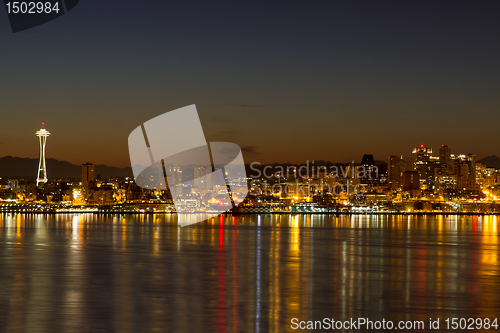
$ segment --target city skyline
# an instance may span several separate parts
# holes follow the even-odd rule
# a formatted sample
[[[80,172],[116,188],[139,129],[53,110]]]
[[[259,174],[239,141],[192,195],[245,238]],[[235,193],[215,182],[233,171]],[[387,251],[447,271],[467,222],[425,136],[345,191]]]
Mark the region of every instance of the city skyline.
[[[301,165],[269,165],[253,162],[236,173],[225,172],[225,183],[220,183],[214,173],[205,176],[207,169],[196,164],[177,165],[173,164],[164,165],[160,176],[156,167],[128,176],[96,177],[95,164],[87,163],[80,165],[81,180],[55,177],[47,179],[47,169],[45,165],[45,141],[50,133],[43,127],[36,133],[40,140],[40,156],[36,183],[21,177],[0,177],[0,207],[2,211],[95,212],[124,212],[181,213],[217,215],[229,210],[236,213],[274,212],[287,213],[428,213],[471,213],[494,214],[500,212],[500,168],[478,163],[475,154],[463,154],[444,144],[437,151],[421,143],[413,148],[409,159],[394,155],[388,156],[384,166],[375,160],[372,154],[364,154],[360,163],[335,164],[310,161]],[[190,216],[183,225],[194,223]]]

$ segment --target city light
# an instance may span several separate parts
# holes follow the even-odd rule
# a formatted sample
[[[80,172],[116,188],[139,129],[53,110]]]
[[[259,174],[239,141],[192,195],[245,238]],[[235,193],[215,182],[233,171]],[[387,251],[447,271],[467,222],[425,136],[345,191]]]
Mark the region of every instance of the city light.
[[[233,188],[228,192],[226,186],[212,185],[213,179],[205,177],[200,181],[182,183],[183,176],[194,172],[172,165],[168,170],[176,175],[177,182],[169,185],[169,189],[147,189],[137,186],[131,177],[118,177],[106,179],[96,179],[93,163],[82,164],[82,179],[46,179],[47,171],[45,160],[46,139],[50,134],[44,127],[36,133],[40,140],[40,158],[36,184],[20,179],[8,179],[0,193],[1,211],[38,211],[65,212],[76,211],[103,212],[121,212],[206,213],[229,209],[229,212],[333,213],[369,214],[426,213],[497,213],[500,195],[500,171],[476,162],[475,156],[470,154],[451,154],[451,149],[445,145],[441,145],[438,156],[432,156],[432,149],[422,144],[412,150],[411,159],[405,160],[402,155],[389,156],[386,166],[376,165],[372,155],[365,155],[360,163],[318,165],[314,160],[300,165],[291,166],[251,164],[250,169],[254,172],[243,178],[232,177],[227,180]],[[234,208],[227,197],[227,192],[233,199],[244,198],[247,194],[249,188],[248,196]],[[204,175],[206,171],[197,168],[198,175]],[[174,207],[174,198],[178,205]],[[151,174],[146,177],[157,177]]]

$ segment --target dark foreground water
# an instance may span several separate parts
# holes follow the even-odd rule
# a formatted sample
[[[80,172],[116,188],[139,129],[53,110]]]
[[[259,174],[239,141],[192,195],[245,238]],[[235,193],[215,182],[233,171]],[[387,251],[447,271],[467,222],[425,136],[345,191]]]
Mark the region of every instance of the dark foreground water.
[[[373,320],[424,320],[427,332],[429,318],[440,319],[441,329],[446,327],[444,319],[451,318],[495,318],[500,315],[499,218],[490,216],[333,216],[313,215],[291,216],[261,215],[229,216],[182,228],[175,226],[176,216],[156,215],[99,216],[90,214],[44,215],[0,214],[0,332],[275,332],[292,331],[292,318],[305,321],[332,318],[339,320],[364,317]]]

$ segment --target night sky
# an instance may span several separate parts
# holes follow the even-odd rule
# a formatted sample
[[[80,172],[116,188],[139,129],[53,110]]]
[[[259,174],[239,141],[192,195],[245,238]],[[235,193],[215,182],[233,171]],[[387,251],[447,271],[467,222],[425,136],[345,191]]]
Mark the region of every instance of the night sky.
[[[300,162],[323,159],[337,162],[360,161],[363,154],[373,154],[376,159],[386,160],[387,155],[403,155],[409,159],[413,146],[423,143],[436,149],[445,143],[456,153],[474,153],[480,158],[493,154],[500,155],[500,1],[415,1],[286,1],[270,4],[266,1],[233,2],[199,1],[82,0],[70,13],[41,26],[13,35],[4,8],[0,8],[0,156],[38,157],[38,143],[35,134],[43,120],[52,134],[48,139],[47,156],[71,162],[129,166],[127,139],[131,131],[142,123],[162,113],[196,103],[207,140],[235,142],[243,148],[245,162]]]

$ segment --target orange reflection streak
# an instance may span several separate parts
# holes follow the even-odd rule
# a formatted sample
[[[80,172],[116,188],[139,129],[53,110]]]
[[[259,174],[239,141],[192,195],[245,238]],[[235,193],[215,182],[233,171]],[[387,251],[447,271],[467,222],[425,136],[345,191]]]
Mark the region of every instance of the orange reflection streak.
[[[159,232],[158,228],[160,227],[155,227],[153,233],[153,253],[156,255],[158,255],[159,247]]]
[[[21,229],[22,225],[21,214],[17,214],[16,219],[16,238],[21,238]]]
[[[299,245],[300,253],[300,262],[299,267],[301,278],[300,286],[300,290],[302,301],[301,308],[302,306],[301,318],[309,318],[311,315],[312,290],[311,269],[311,259],[310,261],[312,241],[311,236],[311,230],[306,229],[299,238],[300,246]],[[311,226],[311,216],[309,215],[305,217],[304,224],[309,227]]]
[[[232,236],[232,248],[233,264],[232,262],[233,268],[233,332],[238,332],[238,274],[238,263],[237,240],[238,230],[234,226]],[[233,225],[236,226],[237,222],[235,217],[233,217]]]
[[[500,300],[500,297],[498,293],[484,293],[480,291],[498,290],[498,286],[497,279],[499,270],[499,250],[497,228],[498,221],[497,216],[485,216],[481,218],[482,222],[482,226],[481,241],[479,247],[479,271],[477,274],[477,283],[478,297],[476,300],[477,304],[499,304]],[[497,317],[497,312],[494,307],[484,307],[486,312],[486,316]]]
[[[499,258],[498,253],[499,249],[498,244],[498,236],[496,230],[496,216],[493,217],[489,216],[484,218],[483,227],[481,246],[481,274],[490,275],[496,275],[497,273]]]
[[[299,242],[299,232],[300,234],[299,227],[299,217],[297,214],[293,219],[291,225],[292,229],[291,230],[291,240],[290,242],[291,250],[298,252],[299,250],[300,243]]]
[[[301,291],[300,278],[301,278],[300,265],[301,261],[299,249],[299,215],[293,216],[295,217],[290,216],[290,234],[289,251],[288,255],[289,259],[286,265],[286,271],[283,275],[287,278],[283,281],[284,287],[287,292],[283,296],[283,302],[285,306],[286,312],[284,315],[285,318],[300,318]]]
[[[125,219],[123,219],[122,222],[121,227],[122,225],[122,249],[125,249],[126,247],[127,235],[126,231],[127,227]]]

